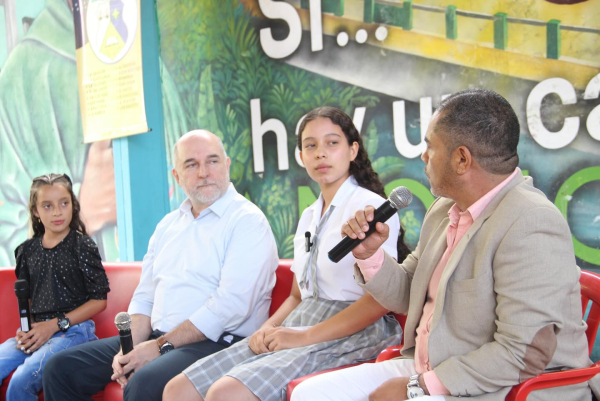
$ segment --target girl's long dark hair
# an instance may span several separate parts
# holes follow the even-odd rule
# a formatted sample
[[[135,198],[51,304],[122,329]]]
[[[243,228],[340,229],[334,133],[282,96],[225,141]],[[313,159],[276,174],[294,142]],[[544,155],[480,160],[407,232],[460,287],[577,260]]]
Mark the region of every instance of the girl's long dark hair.
[[[29,209],[32,228],[34,237],[40,236],[45,233],[45,227],[34,214],[36,207],[39,189],[44,186],[54,185],[56,183],[63,185],[66,188],[70,195],[72,204],[72,218],[69,226],[71,230],[78,231],[87,236],[86,228],[80,217],[80,205],[73,191],[71,179],[65,174],[55,174],[51,173],[34,178],[30,191]]]
[[[358,185],[375,193],[387,199],[385,192],[384,187],[378,176],[378,173],[373,170],[367,151],[359,134],[350,117],[341,110],[333,107],[320,107],[309,112],[304,118],[299,128],[297,142],[298,149],[302,150],[302,134],[307,124],[312,121],[320,117],[327,118],[340,127],[344,133],[349,145],[354,142],[358,142],[359,148],[355,160],[350,163],[349,173],[356,179]],[[401,226],[397,243],[398,261],[401,262],[410,254],[410,250],[404,242],[405,229]]]

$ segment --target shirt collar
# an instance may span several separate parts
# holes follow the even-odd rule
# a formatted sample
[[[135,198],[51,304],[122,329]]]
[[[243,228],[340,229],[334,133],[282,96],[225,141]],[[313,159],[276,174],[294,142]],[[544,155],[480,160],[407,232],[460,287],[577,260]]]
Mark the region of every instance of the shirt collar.
[[[216,214],[217,216],[222,217],[222,216],[233,201],[236,195],[238,194],[232,182],[230,182],[226,191],[222,196],[201,212],[197,218],[201,217],[207,213],[206,211],[209,210]],[[192,207],[191,201],[188,196],[182,203],[179,208],[180,212],[183,214],[189,215],[193,219],[193,215],[191,211]]]
[[[359,185],[353,176],[349,176],[340,187],[337,191],[329,207],[333,206],[337,207],[346,204],[348,199]],[[318,216],[318,222],[322,213],[323,201],[323,197],[322,192],[315,203],[308,208],[313,210],[315,216]]]
[[[330,206],[336,206],[345,205],[348,199],[354,191],[358,186],[358,184],[353,176],[351,176],[346,179],[342,185],[337,191],[334,196]],[[315,224],[318,224],[321,219],[321,215],[323,211],[323,193],[320,193],[318,198],[313,204],[305,209],[313,212],[313,220]]]
[[[336,193],[331,203],[331,205],[338,207],[346,204],[348,200],[358,186],[356,179],[351,175],[346,180],[341,186]]]
[[[487,206],[502,189],[521,171],[519,167],[517,167],[512,174],[474,203],[464,212],[460,210],[456,203],[453,205],[448,212],[451,224],[456,224],[462,215],[469,213],[473,221],[475,221]]]

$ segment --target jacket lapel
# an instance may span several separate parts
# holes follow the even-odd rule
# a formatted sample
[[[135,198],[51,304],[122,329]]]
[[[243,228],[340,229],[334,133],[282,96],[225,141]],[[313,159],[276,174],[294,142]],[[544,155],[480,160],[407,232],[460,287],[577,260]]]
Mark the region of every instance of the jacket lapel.
[[[478,218],[473,223],[462,238],[450,257],[444,270],[441,277],[436,296],[436,303],[434,307],[434,312],[432,317],[431,330],[433,330],[439,319],[443,310],[447,285],[454,272],[458,266],[464,252],[471,240],[476,234],[485,222],[494,212],[507,193],[516,186],[527,180],[522,174],[517,174],[489,203]]]

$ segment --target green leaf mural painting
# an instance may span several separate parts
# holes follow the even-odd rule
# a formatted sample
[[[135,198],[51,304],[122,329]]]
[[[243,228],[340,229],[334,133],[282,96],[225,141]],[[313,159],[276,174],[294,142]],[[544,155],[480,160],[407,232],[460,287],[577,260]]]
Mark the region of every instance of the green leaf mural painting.
[[[465,0],[451,2],[441,0],[398,2],[397,6],[362,0],[308,2],[297,0],[276,1],[268,0],[181,0],[175,4],[158,0],[161,52],[166,69],[175,85],[162,87],[167,96],[180,99],[187,128],[209,128],[221,137],[232,160],[231,178],[237,189],[263,209],[273,227],[281,257],[292,257],[292,239],[299,213],[315,199],[319,191],[310,181],[296,155],[295,139],[298,122],[307,111],[322,105],[338,106],[354,117],[369,154],[388,191],[395,185],[407,185],[420,199],[400,214],[411,246],[415,246],[424,212],[432,200],[420,157],[424,145],[422,139],[435,105],[447,94],[469,87],[487,87],[504,94],[518,111],[522,127],[521,168],[528,171],[551,199],[557,199],[562,182],[579,170],[598,165],[600,122],[596,86],[600,87],[600,61],[588,55],[598,51],[598,13],[588,3],[561,7],[550,3],[535,7],[499,0],[477,5]],[[600,209],[593,201],[600,192],[599,182],[590,178],[574,196],[571,208],[563,208],[576,238],[587,248],[578,261],[583,267],[596,268],[600,263],[597,251],[600,244]],[[556,46],[547,54],[537,43],[546,43],[546,31],[520,22],[525,17],[547,22],[559,17],[564,19],[562,53],[556,61]],[[503,12],[512,17],[509,35],[495,28],[493,21],[472,17]],[[431,10],[443,11],[453,6],[453,20],[437,19]],[[566,29],[574,20],[587,31],[576,37]],[[176,207],[184,197],[173,182],[172,208]],[[311,15],[311,7],[322,7]],[[581,122],[574,127],[571,117]],[[457,20],[455,15],[471,16]],[[177,138],[168,138],[169,146]]]
[[[276,166],[267,165],[263,173],[257,174],[253,172],[250,100],[262,99],[261,110],[264,121],[270,116],[281,119],[288,132],[294,132],[299,119],[311,109],[325,104],[339,107],[351,114],[356,107],[374,107],[380,98],[355,86],[345,84],[272,60],[262,52],[252,17],[242,4],[232,1],[209,0],[200,2],[184,2],[176,12],[168,5],[158,7],[163,59],[176,83],[176,87],[163,88],[163,92],[170,91],[169,96],[181,96],[187,126],[208,129],[221,137],[231,160],[231,179],[239,192],[244,193],[264,211],[270,222],[277,241],[280,257],[292,258],[293,254],[293,236],[299,214],[297,186],[312,185],[302,168],[295,166],[286,172],[278,172]],[[381,168],[382,173],[397,176],[401,173],[403,163],[398,158],[390,165],[384,158],[375,161]],[[369,127],[370,153],[377,154],[377,127],[373,124]],[[178,188],[172,198],[172,207],[177,207],[185,197]],[[295,148],[295,136],[288,134],[288,149]],[[266,160],[270,158],[269,140],[265,139]],[[195,54],[181,58],[179,48]],[[312,195],[315,199],[319,190],[312,188]],[[170,138],[172,145],[175,138]]]

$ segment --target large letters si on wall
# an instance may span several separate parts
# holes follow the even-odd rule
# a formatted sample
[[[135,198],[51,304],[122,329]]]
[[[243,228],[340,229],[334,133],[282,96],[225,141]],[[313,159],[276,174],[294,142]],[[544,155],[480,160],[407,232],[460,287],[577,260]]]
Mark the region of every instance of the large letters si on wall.
[[[324,105],[338,106],[353,116],[374,163],[388,191],[401,184],[410,188],[418,200],[400,214],[411,244],[415,246],[424,212],[432,201],[420,156],[425,148],[423,138],[435,107],[447,95],[466,88],[483,87],[498,91],[510,101],[521,120],[520,167],[534,178],[534,182],[556,204],[570,224],[579,264],[587,268],[600,268],[600,68],[600,10],[592,1],[511,1],[425,0],[419,1],[325,0],[280,1],[264,0],[225,1],[219,0],[189,1],[173,6],[170,2],[158,1],[162,57],[164,62],[163,91],[170,106],[165,108],[167,123],[180,129],[206,128],[222,136],[232,162],[231,178],[238,190],[259,205],[272,223],[282,257],[292,257],[292,238],[299,213],[318,196],[318,189],[311,183],[298,157],[295,142],[299,121],[310,109]],[[172,185],[172,208],[182,200],[182,193]],[[169,147],[179,134],[167,140]]]

